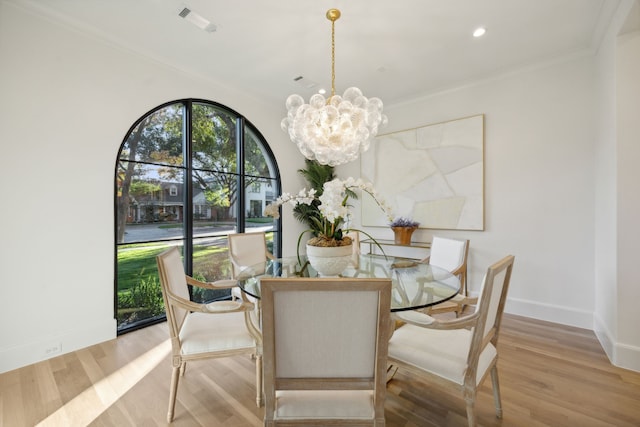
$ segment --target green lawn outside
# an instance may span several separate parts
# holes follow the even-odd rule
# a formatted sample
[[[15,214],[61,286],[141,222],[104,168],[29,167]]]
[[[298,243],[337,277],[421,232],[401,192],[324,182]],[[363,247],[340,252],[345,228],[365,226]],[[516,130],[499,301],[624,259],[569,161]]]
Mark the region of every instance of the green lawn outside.
[[[119,250],[118,255],[118,292],[125,291],[131,288],[142,277],[158,275],[156,260],[156,256],[168,248],[169,244],[157,243],[147,243],[142,245],[127,245],[126,250]],[[199,270],[198,266],[202,264],[209,265],[215,260],[219,263],[228,263],[227,247],[213,246],[198,246],[194,248],[193,260],[196,272]],[[223,277],[211,278],[205,277],[205,280],[217,280]]]
[[[171,246],[169,242],[150,242],[146,243],[122,245],[118,247],[117,313],[118,327],[124,326],[163,314],[164,310],[156,261],[156,256]],[[205,244],[194,244],[193,260],[194,278],[203,281],[212,281],[231,278],[231,266],[228,257],[227,237],[224,235],[217,238],[207,240]],[[205,302],[221,298],[228,297],[229,290],[203,290],[194,286],[193,291],[193,301],[198,302]],[[267,233],[267,244],[271,249],[273,245],[273,233]]]

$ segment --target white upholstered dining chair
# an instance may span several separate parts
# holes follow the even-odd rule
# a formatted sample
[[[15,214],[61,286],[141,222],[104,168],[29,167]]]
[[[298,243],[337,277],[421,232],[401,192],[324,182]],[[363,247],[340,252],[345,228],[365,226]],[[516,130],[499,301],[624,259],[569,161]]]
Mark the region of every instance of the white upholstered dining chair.
[[[460,290],[459,295],[448,301],[424,309],[424,312],[430,315],[435,314],[449,312],[455,312],[457,317],[461,315],[465,306],[470,303],[473,304],[477,301],[467,299],[467,265],[469,246],[469,240],[460,240],[445,238],[434,236],[431,245],[430,256],[420,261],[439,267],[443,268],[459,278],[460,282]]]
[[[177,247],[173,247],[157,256],[157,261],[172,349],[172,371],[169,404],[167,416],[168,423],[173,420],[179,379],[184,373],[187,361],[224,357],[242,354],[256,355],[256,404],[262,406],[262,379],[261,334],[250,321],[249,314],[254,309],[254,305],[246,300],[232,301],[220,301],[204,304],[194,302],[189,299],[188,285],[196,286],[208,289],[225,289],[236,285],[236,281],[226,280],[209,283],[201,282],[185,274],[183,263]]]
[[[361,252],[360,247],[360,232],[355,230],[351,230],[343,235],[352,239],[352,247],[353,249],[352,254],[352,258],[350,264],[357,270],[359,267],[360,256]]]
[[[477,426],[474,408],[477,390],[489,373],[491,377],[497,418],[502,418],[502,411],[498,379],[497,362],[498,358],[497,343],[507,293],[514,261],[514,257],[510,255],[491,265],[487,270],[483,283],[480,297],[474,313],[459,318],[448,320],[439,320],[417,311],[393,313],[395,317],[406,323],[395,331],[389,343],[389,362],[423,378],[430,383],[451,390],[461,392],[465,401],[469,427]]]
[[[269,259],[274,259],[274,256],[269,251],[266,244],[266,236],[264,232],[253,232],[251,233],[236,233],[228,235],[229,261],[230,259],[232,270],[232,278],[236,278],[242,269],[265,261]]]
[[[323,279],[293,278],[263,278],[261,282],[263,344],[264,358],[265,414],[264,425],[269,427],[281,425],[297,426],[304,425],[356,425],[385,426],[384,409],[387,347],[390,328],[390,301],[391,279],[337,278]]]
[[[270,253],[266,244],[266,236],[264,232],[257,232],[255,233],[236,233],[228,235],[228,253],[231,266],[231,277],[236,280],[239,273],[245,268],[274,258],[273,254]],[[233,299],[240,299],[242,291],[237,287],[232,288],[231,294]]]

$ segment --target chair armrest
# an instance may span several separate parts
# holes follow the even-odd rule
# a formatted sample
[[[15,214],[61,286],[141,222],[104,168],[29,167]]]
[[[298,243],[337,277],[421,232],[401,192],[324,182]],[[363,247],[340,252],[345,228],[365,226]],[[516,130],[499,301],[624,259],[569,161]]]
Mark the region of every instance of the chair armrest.
[[[192,302],[194,301],[187,300],[176,295],[170,292],[167,296],[170,305],[177,306],[181,308],[189,311],[198,312],[203,312],[203,304]],[[167,309],[169,307],[164,307]]]
[[[463,264],[451,271],[451,273],[452,275],[457,276],[461,274],[465,271],[465,265]]]
[[[232,288],[237,286],[237,281],[232,279],[225,279],[212,282],[203,282],[189,276],[186,276],[186,280],[189,285],[195,286],[206,289],[225,289]]]
[[[393,317],[400,321],[418,326],[422,326],[426,327],[432,324],[438,320],[426,314],[415,311],[402,311],[398,312],[392,313],[392,317]]]
[[[238,302],[240,301],[216,301],[206,304],[197,303],[185,299],[173,294],[169,294],[168,297],[170,304],[180,307],[191,312],[212,313],[226,313],[252,311],[254,308],[254,304],[246,301]]]
[[[435,318],[421,312],[415,311],[404,311],[393,313],[393,316],[397,319],[411,325],[433,329],[462,329],[472,327],[476,325],[478,317],[478,313],[475,313],[459,318],[443,320]]]
[[[266,255],[267,259],[274,260],[276,259],[274,255],[268,251],[266,251]]]
[[[252,311],[255,307],[253,303],[246,301],[236,301],[216,301],[203,305],[208,313],[222,313],[243,312]]]
[[[460,305],[477,305],[478,299],[478,297],[467,297],[463,295],[459,294],[456,294],[450,301]]]

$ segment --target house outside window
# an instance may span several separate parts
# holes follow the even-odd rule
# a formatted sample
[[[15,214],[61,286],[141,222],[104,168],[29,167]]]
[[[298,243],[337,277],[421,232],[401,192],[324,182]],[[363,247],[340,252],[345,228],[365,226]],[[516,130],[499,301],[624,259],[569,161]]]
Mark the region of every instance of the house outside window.
[[[260,193],[261,191],[261,187],[262,187],[260,183],[258,182],[251,184],[250,192],[253,193]]]

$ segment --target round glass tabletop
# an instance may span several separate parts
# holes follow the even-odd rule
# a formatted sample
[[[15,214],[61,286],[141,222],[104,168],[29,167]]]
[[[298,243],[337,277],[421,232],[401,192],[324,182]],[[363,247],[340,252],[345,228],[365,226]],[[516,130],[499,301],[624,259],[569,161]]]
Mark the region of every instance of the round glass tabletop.
[[[438,267],[404,258],[387,257],[375,255],[360,255],[358,265],[350,265],[341,273],[339,277],[365,277],[388,278],[392,279],[391,312],[423,308],[443,302],[452,298],[459,292],[460,286],[459,279],[448,271]],[[318,277],[317,272],[310,266],[305,257],[289,257],[267,261],[244,268],[238,276],[238,284],[242,291],[255,298],[260,298],[260,277],[305,277],[314,278]]]

